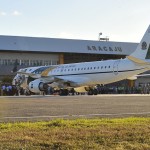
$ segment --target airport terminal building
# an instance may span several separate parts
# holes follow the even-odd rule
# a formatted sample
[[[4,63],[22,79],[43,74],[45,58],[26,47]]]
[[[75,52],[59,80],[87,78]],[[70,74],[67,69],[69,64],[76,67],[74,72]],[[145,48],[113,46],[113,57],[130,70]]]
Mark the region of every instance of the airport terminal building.
[[[15,64],[16,65],[17,63],[17,69],[30,66],[48,65],[52,65],[68,63],[72,63],[90,61],[94,61],[110,59],[114,59],[123,58],[127,55],[131,54],[135,49],[137,47],[137,43],[114,42],[106,41],[100,41],[80,40],[64,39],[44,38],[30,37],[10,36],[0,36],[0,71],[0,76],[3,75],[11,75],[11,72]]]
[[[14,67],[15,67],[17,71],[18,69],[28,67],[30,66],[53,65],[61,64],[82,62],[95,61],[111,59],[116,59],[125,58],[126,55],[130,55],[136,48],[138,43],[119,42],[105,41],[80,40],[67,39],[47,38],[33,37],[11,36],[0,36],[0,77],[8,76],[13,76],[17,73],[13,73]],[[147,79],[145,80],[149,80],[149,78]]]

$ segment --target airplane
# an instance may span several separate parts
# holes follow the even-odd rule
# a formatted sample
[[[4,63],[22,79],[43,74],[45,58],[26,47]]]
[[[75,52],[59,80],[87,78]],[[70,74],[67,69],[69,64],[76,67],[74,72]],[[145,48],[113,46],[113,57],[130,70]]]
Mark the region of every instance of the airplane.
[[[38,78],[33,81],[32,80],[29,84],[29,89],[31,92],[38,93],[42,91],[46,90],[48,85],[59,88],[59,89],[63,88],[64,89],[75,88],[73,89],[77,92],[83,92],[88,91],[91,93],[90,96],[94,92],[92,88],[90,87],[93,87],[98,84],[107,84],[111,83],[125,79],[135,79],[135,75],[142,73],[149,70],[150,68],[150,24],[144,35],[141,41],[138,45],[135,51],[124,59],[110,60],[99,61],[89,62],[75,63],[67,64],[63,64],[48,68],[43,71],[42,72]]]

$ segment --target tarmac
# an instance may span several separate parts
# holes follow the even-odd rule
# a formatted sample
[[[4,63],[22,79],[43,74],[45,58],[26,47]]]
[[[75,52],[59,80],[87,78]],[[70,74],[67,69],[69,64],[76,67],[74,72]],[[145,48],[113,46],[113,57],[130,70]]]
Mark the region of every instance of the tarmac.
[[[102,95],[90,96],[86,95],[72,96],[16,96],[4,97],[0,97],[0,122],[7,122],[30,121],[46,121],[58,118],[72,119],[77,118],[112,118],[135,117],[150,117],[150,95],[146,94],[145,95],[137,94],[123,94],[125,95],[120,94],[116,95],[111,94],[109,95]]]

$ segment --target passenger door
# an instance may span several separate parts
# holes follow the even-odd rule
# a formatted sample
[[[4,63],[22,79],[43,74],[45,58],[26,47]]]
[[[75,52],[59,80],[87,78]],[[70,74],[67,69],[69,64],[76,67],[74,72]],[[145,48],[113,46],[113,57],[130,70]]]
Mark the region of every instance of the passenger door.
[[[116,60],[113,65],[113,72],[116,76],[118,73],[118,66],[120,62],[120,60]]]

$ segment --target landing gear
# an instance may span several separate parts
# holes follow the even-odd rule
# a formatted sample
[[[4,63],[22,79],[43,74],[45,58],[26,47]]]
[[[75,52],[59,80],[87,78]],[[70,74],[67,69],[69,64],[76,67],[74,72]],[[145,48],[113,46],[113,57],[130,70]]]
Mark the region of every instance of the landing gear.
[[[71,95],[75,95],[75,91],[73,87],[69,92]]]
[[[93,95],[93,90],[91,88],[88,92],[88,95]]]
[[[97,95],[98,93],[97,89],[94,89],[93,92],[94,95]]]
[[[90,88],[88,92],[88,95],[97,95],[98,94],[98,90],[96,89],[94,89]]]
[[[85,93],[77,92],[73,89],[75,88],[70,88],[72,89],[67,90],[69,89],[60,89],[59,92],[60,97],[61,96],[74,95],[79,95],[79,94],[83,95]],[[88,87],[90,88],[86,88],[88,96],[89,95],[97,95],[98,94],[98,90],[94,87]]]
[[[60,89],[59,94],[61,96],[67,96],[69,93],[67,89]]]

